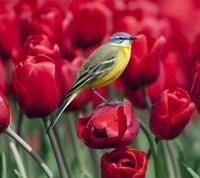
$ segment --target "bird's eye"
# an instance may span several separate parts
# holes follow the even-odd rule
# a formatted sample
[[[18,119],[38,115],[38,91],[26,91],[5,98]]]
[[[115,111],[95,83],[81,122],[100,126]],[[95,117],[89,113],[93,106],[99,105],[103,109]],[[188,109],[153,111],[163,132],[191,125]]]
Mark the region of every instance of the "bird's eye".
[[[121,40],[125,39],[123,37],[119,37],[120,41]]]

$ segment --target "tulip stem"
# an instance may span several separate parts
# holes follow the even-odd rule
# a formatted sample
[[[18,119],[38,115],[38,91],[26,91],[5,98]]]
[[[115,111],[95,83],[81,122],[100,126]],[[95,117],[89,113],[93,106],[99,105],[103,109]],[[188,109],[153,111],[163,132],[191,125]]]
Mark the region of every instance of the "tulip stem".
[[[152,135],[151,134],[150,130],[149,129],[142,121],[138,119],[139,123],[140,123],[140,127],[144,133],[149,143],[151,150],[153,158],[155,173],[155,178],[159,178],[162,177],[160,173],[160,166],[158,156],[156,143],[155,142]]]
[[[169,156],[169,161],[171,162],[167,164],[170,164],[171,167],[172,165],[174,177],[176,178],[180,178],[180,174],[179,167],[177,164],[176,154],[175,156],[173,149],[174,151],[173,147],[172,142],[166,141],[166,145]]]
[[[47,176],[48,178],[52,178],[54,177],[52,173],[45,163],[44,162],[40,157],[26,142],[20,137],[9,127],[5,130],[5,133],[11,137],[26,150],[33,158],[39,165],[43,170]]]
[[[64,165],[64,164],[59,148],[54,134],[52,128],[48,133],[49,139],[52,146],[57,163],[59,170],[61,178],[66,178],[67,176],[66,171]],[[43,121],[46,129],[49,127],[50,123],[48,119],[44,118],[43,117]]]
[[[65,157],[64,152],[61,142],[58,131],[57,127],[55,125],[54,130],[54,132],[56,140],[57,140],[58,146],[60,149],[61,157],[63,158],[63,162],[67,172],[69,178],[72,178],[72,173],[71,175],[70,167],[66,159],[66,155]]]
[[[5,135],[7,140],[8,140],[9,146],[12,152],[16,163],[18,167],[19,171],[23,177],[23,178],[27,178],[27,176],[23,163],[17,148],[15,144],[12,140],[8,135]]]
[[[141,90],[145,103],[146,107],[150,115],[151,111],[151,108],[152,104],[150,99],[149,96],[146,91],[146,87],[144,85],[143,87],[142,85]]]
[[[149,148],[149,150],[147,152],[147,157],[150,158],[151,154],[151,148]],[[155,141],[156,145],[159,143],[160,139],[159,137],[155,137]]]

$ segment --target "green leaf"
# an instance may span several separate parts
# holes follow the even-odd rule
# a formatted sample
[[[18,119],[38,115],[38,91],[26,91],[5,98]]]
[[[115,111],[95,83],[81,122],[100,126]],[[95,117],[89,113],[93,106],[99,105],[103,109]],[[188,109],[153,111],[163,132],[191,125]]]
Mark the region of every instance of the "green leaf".
[[[184,163],[183,164],[184,166],[188,172],[192,177],[193,178],[200,178],[193,170]]]
[[[6,157],[3,151],[2,153],[2,168],[1,177],[3,178],[7,178],[7,168],[6,161]]]
[[[14,173],[15,171],[15,177],[18,178],[23,178],[23,177],[20,172],[18,172],[15,168]]]

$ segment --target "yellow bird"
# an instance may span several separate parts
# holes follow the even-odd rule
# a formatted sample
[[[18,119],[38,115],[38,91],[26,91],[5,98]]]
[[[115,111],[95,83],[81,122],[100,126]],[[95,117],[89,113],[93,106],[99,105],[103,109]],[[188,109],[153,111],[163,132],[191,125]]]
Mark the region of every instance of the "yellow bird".
[[[106,100],[99,94],[93,89],[105,86],[109,84],[119,77],[124,70],[128,63],[130,58],[131,50],[131,42],[138,38],[133,37],[129,34],[124,32],[119,32],[114,34],[109,38],[108,42],[102,45],[89,56],[83,64],[80,69],[76,76],[75,80],[71,88],[66,95],[66,98],[61,106],[58,110],[55,116],[47,130],[47,134],[51,130],[58,120],[60,116],[67,106],[71,103],[74,98],[86,89],[89,88],[96,94],[104,101],[109,105],[109,102]]]

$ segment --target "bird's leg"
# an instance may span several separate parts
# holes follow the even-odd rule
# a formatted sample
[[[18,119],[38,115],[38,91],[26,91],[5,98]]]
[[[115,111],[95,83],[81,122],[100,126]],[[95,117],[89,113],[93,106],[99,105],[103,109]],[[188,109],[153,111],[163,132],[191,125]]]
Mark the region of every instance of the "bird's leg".
[[[100,98],[103,100],[101,101],[103,101],[109,106],[111,106],[115,107],[116,105],[113,101],[109,100],[106,99],[102,96],[96,91],[92,88],[90,88],[94,93],[95,94]]]

